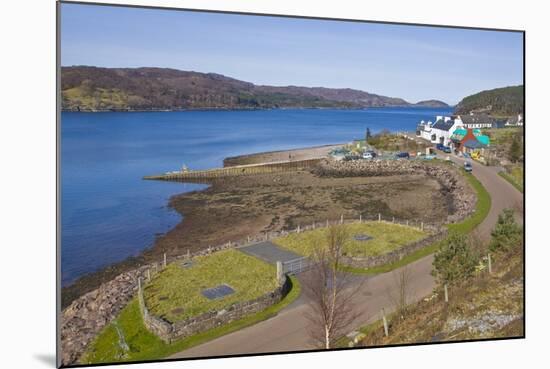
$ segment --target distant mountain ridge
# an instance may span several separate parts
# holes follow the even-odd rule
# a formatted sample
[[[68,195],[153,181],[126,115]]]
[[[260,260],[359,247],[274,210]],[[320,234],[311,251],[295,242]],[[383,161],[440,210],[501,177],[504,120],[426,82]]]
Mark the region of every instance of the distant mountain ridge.
[[[404,99],[384,96],[347,88],[335,88],[288,86],[262,86],[213,73],[203,73],[165,68],[105,68],[86,66],[73,66],[61,68],[62,109],[69,111],[113,111],[211,109],[255,109],[278,108],[348,108],[426,106],[448,107],[446,103],[436,100],[428,100],[414,104],[408,102]]]
[[[492,115],[506,117],[524,113],[524,85],[517,86],[512,86],[483,91],[466,97],[459,102],[455,108],[455,114],[484,113]]]

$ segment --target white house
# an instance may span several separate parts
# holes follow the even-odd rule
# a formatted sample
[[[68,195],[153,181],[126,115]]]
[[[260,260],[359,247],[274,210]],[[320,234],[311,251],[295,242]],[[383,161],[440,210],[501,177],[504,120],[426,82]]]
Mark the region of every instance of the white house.
[[[421,121],[417,128],[416,132],[417,136],[421,137],[435,144],[442,144],[446,146],[450,146],[452,142],[451,142],[450,138],[453,132],[459,127],[463,127],[462,121],[455,119],[451,117],[437,116],[435,122],[436,123]]]
[[[491,128],[496,124],[496,119],[486,114],[475,114],[471,113],[467,115],[459,115],[455,117],[455,121],[458,121],[460,125],[462,125],[467,128],[475,129],[484,128]]]
[[[523,118],[522,114],[518,114],[517,116],[512,116],[514,117],[509,118],[505,124],[505,126],[523,126],[524,124]]]

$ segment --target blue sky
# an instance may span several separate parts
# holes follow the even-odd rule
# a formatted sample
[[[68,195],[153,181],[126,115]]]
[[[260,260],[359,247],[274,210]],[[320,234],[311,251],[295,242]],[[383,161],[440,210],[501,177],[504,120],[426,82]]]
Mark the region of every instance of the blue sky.
[[[482,90],[523,83],[523,38],[522,33],[471,30],[353,22],[346,22],[255,16],[70,4],[64,3],[61,10],[61,65],[90,65],[106,67],[132,67],[149,66],[218,73],[257,84],[313,86],[340,88],[352,88],[389,96],[400,97],[412,102],[432,98],[455,104],[463,97]]]

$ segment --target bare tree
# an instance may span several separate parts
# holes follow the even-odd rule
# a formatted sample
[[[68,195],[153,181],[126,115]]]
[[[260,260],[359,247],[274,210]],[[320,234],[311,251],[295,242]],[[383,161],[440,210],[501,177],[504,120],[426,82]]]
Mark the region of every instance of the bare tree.
[[[316,245],[312,254],[312,267],[304,277],[303,289],[309,301],[310,310],[305,316],[310,322],[310,335],[315,344],[328,349],[334,346],[336,340],[346,334],[351,325],[359,315],[352,300],[354,295],[361,286],[360,282],[354,284],[349,273],[340,272],[344,244],[349,237],[343,225],[335,225],[328,228],[325,243]]]
[[[389,300],[393,306],[394,310],[398,316],[402,319],[406,316],[407,310],[407,304],[411,294],[410,286],[411,274],[408,265],[393,272],[393,276],[394,282],[392,286],[388,288],[387,292]]]

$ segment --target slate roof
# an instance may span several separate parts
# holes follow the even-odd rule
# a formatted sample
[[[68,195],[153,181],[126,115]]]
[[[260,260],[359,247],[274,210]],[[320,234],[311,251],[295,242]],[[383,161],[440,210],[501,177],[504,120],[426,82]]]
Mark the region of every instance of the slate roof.
[[[463,145],[468,148],[471,149],[476,149],[485,147],[486,145],[483,144],[477,140],[473,139],[468,139]]]
[[[495,118],[492,117],[486,114],[472,114],[468,115],[461,115],[460,117],[463,123],[466,124],[472,124],[489,123],[493,124],[495,122]]]
[[[437,129],[445,131],[449,131],[452,127],[454,125],[454,121],[452,120],[445,121],[441,119],[436,121],[432,128],[435,129]]]

